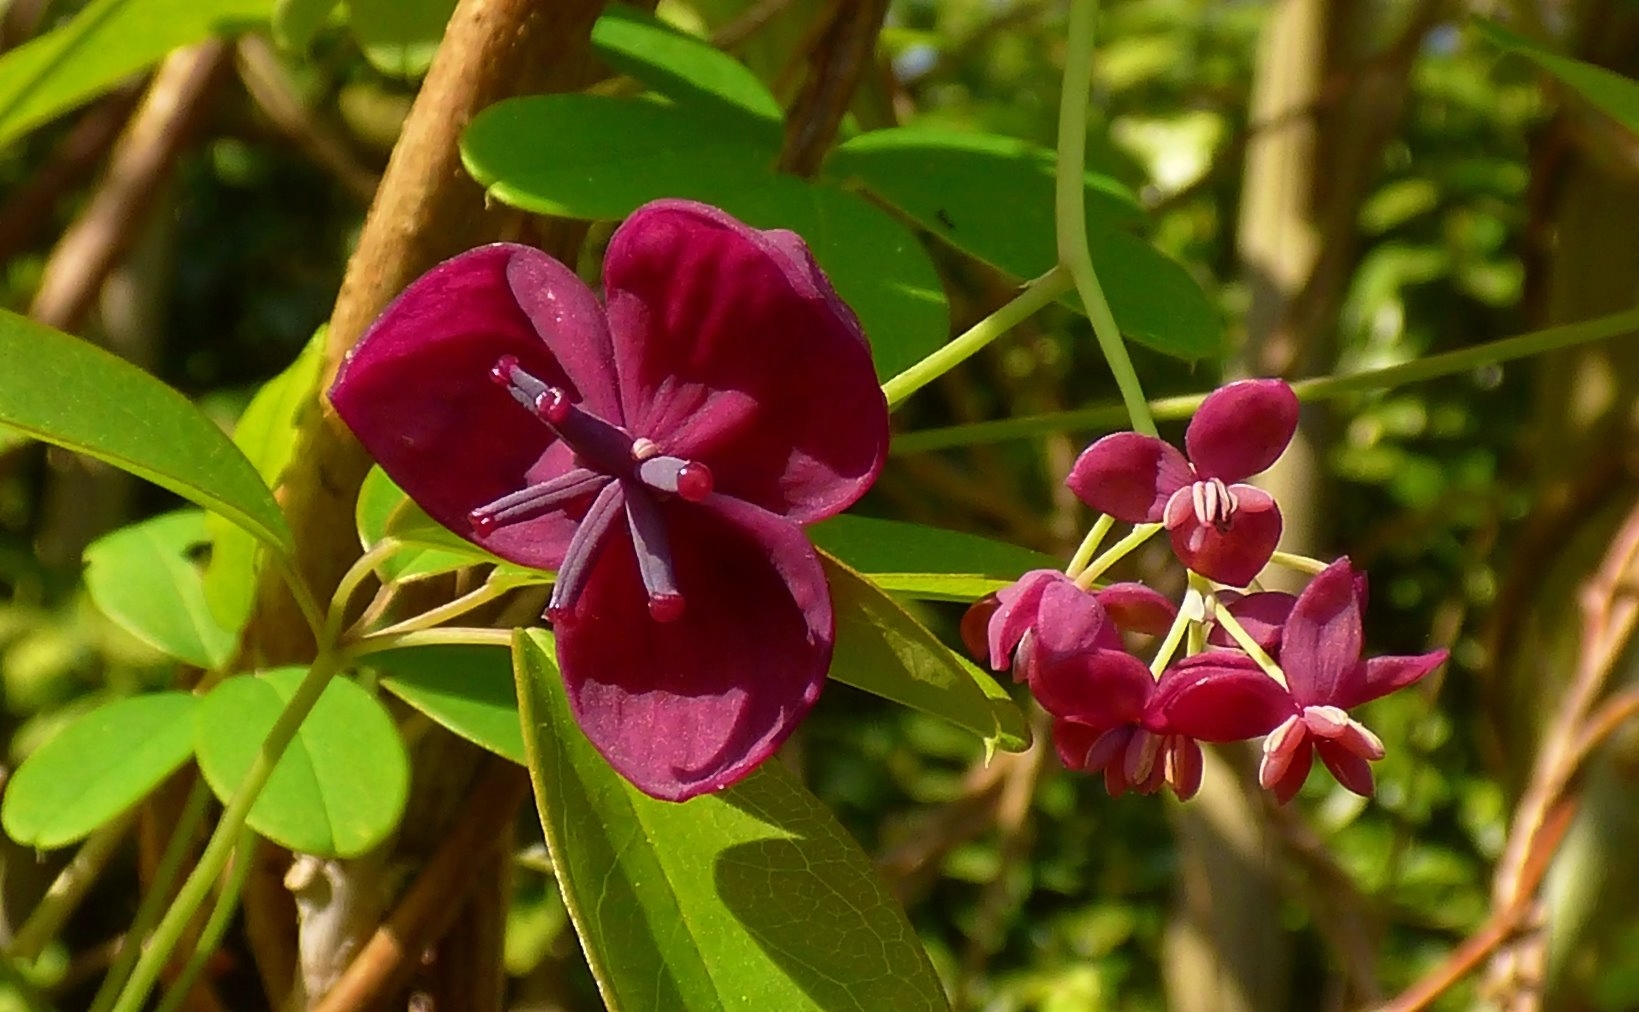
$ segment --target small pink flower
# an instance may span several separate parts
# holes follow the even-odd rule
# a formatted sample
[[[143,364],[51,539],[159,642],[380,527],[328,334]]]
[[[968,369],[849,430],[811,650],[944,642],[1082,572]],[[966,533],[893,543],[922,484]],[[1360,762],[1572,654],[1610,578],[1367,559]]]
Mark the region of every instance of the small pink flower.
[[[996,594],[994,607],[982,600],[969,610],[972,615],[987,615],[984,650],[974,652],[987,660],[995,671],[1014,670],[1016,681],[1030,681],[1038,657],[1044,654],[1070,654],[1098,648],[1121,649],[1120,632],[1129,631],[1160,635],[1166,632],[1177,613],[1175,605],[1159,593],[1139,583],[1118,583],[1097,591],[1084,590],[1062,571],[1033,570]]]
[[[1207,397],[1189,424],[1185,438],[1188,457],[1159,438],[1132,432],[1116,433],[1098,440],[1080,455],[1065,483],[1092,508],[1128,523],[1165,523],[1177,556],[1191,570],[1227,585],[1246,586],[1272,556],[1281,532],[1281,515],[1273,499],[1264,491],[1240,482],[1268,468],[1282,453],[1297,429],[1299,402],[1289,386],[1278,379],[1243,380],[1224,386]]]
[[[1438,650],[1421,655],[1360,658],[1363,645],[1362,607],[1363,587],[1347,559],[1340,559],[1314,578],[1294,602],[1279,639],[1279,659],[1289,687],[1281,687],[1244,653],[1218,649],[1184,659],[1166,673],[1153,705],[1161,727],[1206,741],[1229,741],[1265,735],[1259,781],[1283,803],[1295,795],[1307,777],[1316,753],[1344,787],[1366,797],[1375,790],[1369,763],[1385,755],[1382,741],[1347,711],[1417,681],[1446,661],[1448,651]]]

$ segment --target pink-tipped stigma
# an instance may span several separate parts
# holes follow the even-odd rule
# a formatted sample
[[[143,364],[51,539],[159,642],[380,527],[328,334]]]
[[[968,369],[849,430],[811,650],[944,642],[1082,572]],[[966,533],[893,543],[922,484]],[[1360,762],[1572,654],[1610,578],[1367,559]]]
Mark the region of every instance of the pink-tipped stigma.
[[[681,594],[673,593],[663,593],[650,596],[648,603],[648,610],[651,618],[655,621],[661,623],[668,623],[676,621],[682,617],[685,611],[685,599]]]
[[[517,357],[510,355],[502,355],[490,371],[491,380],[499,386],[510,387],[512,382],[512,374],[518,365]]]
[[[560,425],[568,419],[572,408],[568,395],[562,388],[549,387],[535,399],[534,408],[538,416],[553,425]]]
[[[677,474],[677,495],[690,502],[702,502],[713,492],[714,481],[712,473],[706,465],[692,461],[682,465]]]

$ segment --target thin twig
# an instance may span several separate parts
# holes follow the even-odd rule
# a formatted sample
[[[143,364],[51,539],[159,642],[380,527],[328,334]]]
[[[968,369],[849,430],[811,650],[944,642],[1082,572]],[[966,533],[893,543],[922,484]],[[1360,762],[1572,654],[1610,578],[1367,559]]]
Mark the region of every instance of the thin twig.
[[[785,139],[778,162],[779,169],[801,176],[813,176],[833,142],[854,93],[867,72],[874,66],[877,39],[887,10],[887,0],[837,0],[832,9],[829,20],[807,52],[808,73],[787,114]]]

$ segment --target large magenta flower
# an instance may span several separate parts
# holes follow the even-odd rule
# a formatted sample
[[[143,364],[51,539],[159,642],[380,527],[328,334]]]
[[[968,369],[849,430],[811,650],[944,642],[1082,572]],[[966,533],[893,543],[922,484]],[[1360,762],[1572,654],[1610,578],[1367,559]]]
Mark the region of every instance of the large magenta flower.
[[[1208,741],[1232,741],[1266,734],[1259,774],[1261,783],[1285,803],[1303,786],[1316,753],[1345,788],[1367,797],[1375,789],[1369,763],[1384,756],[1381,740],[1347,711],[1417,681],[1446,661],[1447,650],[1418,655],[1363,658],[1362,584],[1346,558],[1338,560],[1314,578],[1296,600],[1279,638],[1279,660],[1288,685],[1282,688],[1249,657],[1237,651],[1210,651],[1184,659],[1166,673],[1153,705],[1164,729]]]
[[[503,559],[558,572],[548,611],[573,712],[590,739],[622,775],[652,796],[680,800],[734,783],[773,752],[817,698],[833,653],[834,617],[818,557],[798,526],[830,516],[854,502],[876,478],[885,457],[888,417],[861,329],[793,232],[756,230],[705,204],[667,199],[641,207],[614,233],[604,260],[604,305],[567,267],[536,249],[507,243],[481,247],[443,263],[411,285],[377,320],[350,356],[330,394],[337,411],[390,476],[436,520]]]
[[[1209,394],[1190,422],[1184,439],[1188,457],[1159,438],[1132,432],[1114,433],[1095,442],[1080,455],[1065,483],[1080,499],[1099,511],[1129,523],[1165,523],[1177,556],[1191,570],[1222,583],[1245,587],[1259,572],[1274,552],[1282,527],[1278,506],[1266,492],[1240,482],[1268,468],[1281,455],[1297,429],[1299,402],[1289,386],[1278,379],[1233,382]]]

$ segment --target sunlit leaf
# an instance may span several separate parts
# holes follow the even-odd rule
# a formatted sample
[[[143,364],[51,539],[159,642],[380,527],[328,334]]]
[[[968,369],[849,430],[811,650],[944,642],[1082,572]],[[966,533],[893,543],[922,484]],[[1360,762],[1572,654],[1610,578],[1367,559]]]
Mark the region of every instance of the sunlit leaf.
[[[98,707],[68,725],[29,756],[7,782],[0,817],[8,837],[25,846],[48,850],[82,839],[138,802],[187,761],[193,747],[193,713],[198,699],[184,692],[165,692],[128,697]]]
[[[251,811],[248,822],[261,835],[292,850],[320,856],[355,857],[382,842],[398,824],[407,799],[408,761],[394,722],[380,702],[353,682],[339,677],[331,681],[283,755]],[[216,795],[225,802],[241,784],[270,729],[307,672],[301,668],[280,668],[257,675],[227,678],[202,699],[195,716],[195,745],[201,770]]]
[[[764,120],[777,121],[783,110],[762,82],[743,64],[705,41],[677,30],[645,12],[620,4],[612,4],[593,27],[592,42],[600,57],[613,68],[635,78],[669,98],[682,103],[711,103]]]
[[[822,804],[775,761],[727,791],[677,804],[648,798],[619,777],[583,736],[572,719],[545,632],[516,633],[514,651],[531,778],[559,885],[607,1004],[614,1008],[772,1010],[935,1010],[947,1008],[944,991],[903,911],[875,876],[869,859]]]
[[[217,622],[206,603],[201,572],[191,555],[207,541],[205,515],[196,509],[169,513],[118,530],[97,540],[85,550],[85,583],[92,600],[105,615],[136,637],[168,655],[201,668],[214,669],[225,663],[234,646],[234,636]]]
[[[435,645],[384,651],[370,655],[367,662],[385,673],[380,685],[455,734],[518,764],[525,760],[510,656],[506,650],[491,646],[469,645]]]

